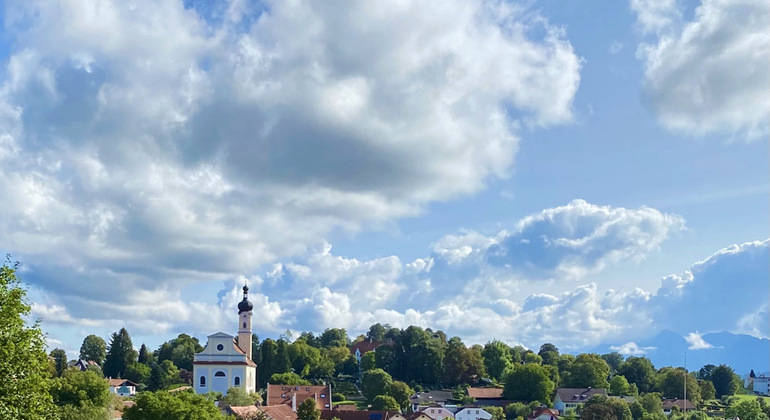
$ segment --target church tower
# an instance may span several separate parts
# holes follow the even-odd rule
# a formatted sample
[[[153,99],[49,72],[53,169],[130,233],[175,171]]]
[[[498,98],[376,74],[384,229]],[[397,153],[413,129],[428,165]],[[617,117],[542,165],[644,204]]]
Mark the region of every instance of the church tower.
[[[253,304],[248,299],[248,293],[249,289],[247,285],[244,285],[243,290],[243,300],[238,304],[239,316],[239,321],[238,340],[239,346],[246,354],[250,361],[252,358],[252,316]]]

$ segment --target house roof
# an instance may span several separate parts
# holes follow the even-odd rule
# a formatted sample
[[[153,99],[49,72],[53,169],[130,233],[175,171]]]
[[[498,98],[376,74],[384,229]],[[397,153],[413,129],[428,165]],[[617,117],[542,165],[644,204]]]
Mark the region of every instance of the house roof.
[[[110,378],[109,380],[108,378],[109,385],[112,386],[117,387],[122,386],[125,384],[127,386],[137,386],[137,384],[129,380],[116,378]]]
[[[408,420],[417,420],[422,417],[426,418],[427,419],[431,419],[428,415],[423,412],[419,411],[417,411],[407,415],[406,418]]]
[[[268,384],[267,389],[267,406],[285,405],[292,406],[292,401],[293,397],[297,406],[309,398],[314,399],[319,410],[331,410],[331,387],[327,385],[322,386],[296,385],[280,385]]]
[[[410,398],[410,402],[414,404],[418,404],[423,403],[427,404],[434,403],[440,403],[450,401],[453,399],[453,393],[450,391],[429,391],[427,392],[420,392],[413,394]]]
[[[561,388],[556,391],[557,396],[564,402],[584,402],[590,398],[595,395],[600,395],[607,396],[606,390],[597,388]]]
[[[695,406],[688,400],[680,399],[664,399],[662,402],[662,409],[670,409],[675,406],[682,410],[686,409],[687,410],[694,410]]]
[[[389,420],[394,415],[399,413],[393,411],[362,410],[363,411],[321,411],[321,419],[326,420],[330,420],[336,417],[341,420]]]
[[[278,405],[274,406],[261,406],[257,408],[265,413],[269,417],[273,420],[297,420],[297,416],[295,412],[293,412],[290,406],[286,405]]]
[[[503,389],[501,388],[486,387],[482,388],[476,388],[468,387],[467,390],[468,396],[477,399],[501,399],[503,395]]]
[[[361,355],[365,354],[367,352],[375,350],[378,346],[389,344],[385,342],[373,340],[365,340],[352,345],[350,349],[351,354],[355,354],[358,349]]]
[[[558,420],[559,418],[559,414],[558,410],[553,409],[546,407],[540,407],[533,411],[533,412],[529,417],[528,415],[528,419],[534,419],[544,414],[548,415],[552,418]]]
[[[253,405],[247,406],[229,406],[227,409],[228,413],[236,416],[237,417],[245,418],[252,415],[256,414],[259,410],[257,406]]]

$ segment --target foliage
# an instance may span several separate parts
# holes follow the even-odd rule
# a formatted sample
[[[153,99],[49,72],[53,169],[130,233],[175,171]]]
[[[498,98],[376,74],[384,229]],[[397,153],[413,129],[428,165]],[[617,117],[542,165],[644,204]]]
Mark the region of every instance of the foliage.
[[[298,420],[320,420],[320,410],[317,408],[315,400],[311,398],[308,398],[297,406],[297,410],[296,411]]]
[[[135,399],[135,405],[126,409],[123,414],[123,420],[156,420],[179,419],[212,420],[221,420],[221,415],[213,401],[202,395],[198,395],[191,391],[182,391],[171,393],[164,391],[139,393]]]
[[[505,420],[505,415],[504,411],[502,407],[490,406],[484,406],[483,409],[488,412],[492,415],[491,419],[494,420]]]
[[[580,413],[581,420],[632,420],[632,414],[627,404],[621,400],[617,399],[612,399],[599,395],[595,395],[583,404]]]
[[[609,391],[608,390],[609,395],[622,396],[630,395],[630,386],[628,382],[624,376],[620,375],[615,375],[610,382]]]
[[[623,362],[625,357],[618,352],[612,352],[601,355],[601,358],[609,365],[612,372],[615,373]]]
[[[91,406],[100,407],[106,407],[110,400],[109,387],[107,381],[96,373],[92,371],[82,371],[75,369],[65,370],[63,377],[54,379],[51,389],[51,394],[56,405],[71,405],[77,407]]]
[[[140,348],[137,361],[150,367],[154,361],[154,354],[149,351],[144,343],[143,343]]]
[[[345,395],[341,393],[332,393],[332,402],[338,402],[345,401],[346,399]]]
[[[387,392],[393,381],[391,376],[383,370],[378,368],[368,371],[364,373],[361,382],[361,392],[368,402],[372,402],[377,395],[387,395]]]
[[[319,349],[311,346],[302,339],[298,339],[288,346],[288,353],[293,371],[297,373],[301,376],[307,377],[310,373],[318,367],[321,361],[321,353]]]
[[[482,352],[487,373],[492,378],[499,380],[503,379],[503,375],[513,364],[510,347],[506,344],[497,340],[495,340],[486,344]]]
[[[532,352],[527,352],[524,359],[525,363],[530,363],[543,364],[543,358],[539,355]]]
[[[134,348],[129,333],[125,328],[121,328],[118,332],[112,334],[110,341],[103,368],[104,374],[109,377],[117,378],[121,378],[126,367],[137,361],[138,354]]]
[[[684,368],[677,368],[665,367],[660,370],[658,376],[658,388],[664,397],[669,398],[684,398],[685,372]],[[686,385],[687,399],[694,403],[698,403],[702,400],[700,387],[696,378],[688,373]]]
[[[101,366],[105,360],[106,354],[106,342],[100,337],[92,334],[85,337],[80,348],[79,358],[88,361],[93,361]]]
[[[744,399],[730,406],[726,411],[726,418],[733,418],[738,417],[742,420],[768,420],[768,415],[764,412],[763,412],[761,407],[757,400]]]
[[[194,355],[202,351],[203,347],[199,342],[199,340],[186,334],[179,334],[176,338],[166,342],[161,345],[154,355],[157,363],[161,363],[166,360],[170,360],[176,366],[181,369],[185,369],[189,371],[193,370],[193,363]]]
[[[275,361],[274,372],[277,373],[283,373],[291,371],[291,361],[288,348],[288,342],[282,338],[277,341],[277,349]]]
[[[470,383],[483,376],[485,370],[482,357],[478,350],[468,349],[465,345],[460,337],[452,337],[448,343],[444,359],[444,384],[451,386]]]
[[[394,398],[396,402],[400,405],[401,409],[405,412],[409,405],[409,398],[414,394],[414,390],[407,384],[403,382],[399,381],[394,381],[387,387],[387,395],[388,395]]]
[[[716,398],[720,398],[725,395],[734,395],[740,386],[739,382],[735,380],[735,374],[732,368],[723,364],[714,368],[709,376],[702,379],[710,380],[714,386]]]
[[[45,350],[44,336],[37,322],[30,326],[26,326],[23,317],[29,315],[31,309],[26,297],[26,291],[20,285],[15,273],[18,264],[11,264],[8,258],[0,268],[0,418],[20,420],[35,419],[48,419],[53,417],[53,406],[52,399],[48,391],[50,384],[48,370],[50,365]]]
[[[366,335],[366,338],[371,340],[378,341],[382,341],[385,339],[385,335],[389,327],[389,326],[386,327],[379,323],[371,325]]]
[[[651,392],[655,384],[655,370],[653,365],[648,358],[631,356],[626,359],[619,367],[617,373],[624,376],[630,384],[636,384],[639,392],[644,393]]]
[[[49,355],[54,359],[54,363],[56,371],[56,376],[61,376],[67,367],[68,364],[66,352],[62,349],[56,348],[51,351]]]
[[[272,375],[269,379],[269,384],[292,385],[311,385],[311,382],[301,378],[300,376],[295,373],[291,372],[285,373],[277,373]]]
[[[320,342],[321,346],[325,348],[338,347],[347,347],[350,341],[346,331],[344,328],[331,328],[325,330],[322,334],[320,338]]]
[[[276,365],[278,345],[274,340],[267,338],[262,343],[260,347],[260,358],[259,369],[257,369],[258,381],[258,385],[263,388],[268,382],[273,383],[270,379],[274,373],[284,373],[282,372],[276,372]]]
[[[710,400],[716,398],[716,392],[712,382],[708,380],[699,379],[698,381],[701,391],[701,396],[703,400]]]
[[[129,380],[138,384],[146,384],[150,377],[151,373],[151,367],[143,363],[133,363],[127,367],[124,373],[123,377]]]
[[[364,373],[370,370],[377,368],[376,361],[376,352],[370,351],[365,353],[361,356],[360,367],[362,372]]]
[[[506,419],[511,420],[515,419],[519,417],[524,417],[525,419],[530,412],[529,407],[525,404],[520,402],[516,402],[507,405],[504,410]]]
[[[255,405],[259,401],[261,401],[261,397],[255,393],[248,393],[243,389],[239,387],[230,387],[228,390],[226,395],[221,399],[221,403],[233,406],[244,406]]]
[[[610,367],[598,354],[584,354],[577,355],[575,360],[562,375],[562,379],[565,387],[570,388],[585,388],[589,387],[606,389],[609,385],[607,379],[610,373]]]
[[[639,402],[646,412],[651,413],[655,413],[662,412],[662,408],[661,395],[658,393],[648,393],[641,396],[638,400]]]
[[[105,407],[87,406],[81,406],[66,405],[57,407],[58,420],[110,420],[111,418],[109,410]]]
[[[537,364],[525,364],[527,365],[518,366],[506,375],[503,395],[505,399],[517,401],[539,401],[549,403],[555,387],[554,383],[550,379],[546,368]]]
[[[398,411],[400,411],[401,407],[399,403],[392,397],[388,395],[378,395],[372,400],[371,407],[372,410]]]

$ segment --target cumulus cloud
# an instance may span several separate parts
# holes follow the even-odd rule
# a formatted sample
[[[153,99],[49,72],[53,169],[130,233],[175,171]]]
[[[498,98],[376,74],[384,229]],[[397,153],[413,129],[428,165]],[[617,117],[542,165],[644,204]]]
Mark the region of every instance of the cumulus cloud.
[[[703,336],[696,331],[690,333],[684,337],[688,344],[688,350],[695,350],[708,349],[713,347],[713,345],[705,341],[702,337]]]
[[[625,356],[639,356],[644,354],[651,350],[655,350],[657,348],[650,346],[640,346],[634,342],[629,342],[619,346],[611,346],[610,349],[619,353]]]
[[[770,88],[770,75],[765,64],[770,61],[770,34],[765,30],[770,24],[770,4],[760,0],[703,0],[697,8],[691,21],[683,20],[679,3],[673,0],[665,1],[632,0],[631,5],[644,32],[653,34],[653,39],[639,44],[637,56],[644,65],[644,94],[647,101],[655,108],[662,123],[670,129],[693,134],[722,133],[749,140],[766,137],[769,131],[770,98],[765,94]]]
[[[215,2],[198,9],[178,0],[124,2],[66,0],[40,3],[24,2],[7,5],[5,34],[13,43],[0,84],[0,193],[6,204],[0,208],[0,247],[12,251],[29,269],[25,279],[65,299],[119,300],[136,289],[161,295],[198,281],[226,279],[293,255],[305,255],[331,231],[352,231],[385,225],[403,216],[418,214],[427,203],[478,191],[488,179],[508,176],[517,148],[519,126],[539,127],[572,120],[572,102],[579,84],[581,64],[564,31],[525,6],[504,2],[404,2],[394,5],[346,3],[338,7],[312,2],[268,2],[254,9],[237,2]],[[360,295],[381,307],[392,298],[387,274]],[[86,309],[68,306],[73,316],[87,317]],[[302,267],[286,268],[300,280]],[[376,264],[403,269],[387,259]],[[346,264],[328,257],[328,264]]]

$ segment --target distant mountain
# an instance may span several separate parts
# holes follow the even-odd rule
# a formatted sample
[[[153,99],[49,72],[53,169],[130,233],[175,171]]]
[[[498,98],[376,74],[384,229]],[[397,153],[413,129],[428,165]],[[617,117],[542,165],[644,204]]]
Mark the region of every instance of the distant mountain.
[[[712,347],[697,349],[689,349],[690,345],[684,336],[669,330],[665,330],[653,337],[636,342],[638,348],[645,350],[643,355],[650,358],[656,368],[667,366],[683,367],[686,353],[688,371],[695,371],[707,364],[725,364],[731,366],[737,374],[745,377],[752,369],[756,372],[770,372],[770,340],[762,339],[747,335],[724,332],[704,334],[701,339]],[[626,343],[614,343],[598,346],[594,351],[601,354],[613,351],[611,347],[619,347]]]

